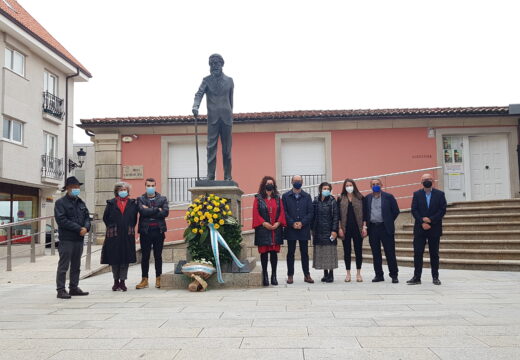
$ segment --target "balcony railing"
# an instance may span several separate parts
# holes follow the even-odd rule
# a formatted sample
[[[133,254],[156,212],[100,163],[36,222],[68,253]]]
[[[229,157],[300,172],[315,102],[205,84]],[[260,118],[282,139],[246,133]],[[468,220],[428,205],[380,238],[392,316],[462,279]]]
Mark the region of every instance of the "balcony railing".
[[[191,203],[191,195],[188,189],[195,186],[195,182],[197,181],[197,177],[182,177],[178,178],[168,178],[168,191],[169,201],[177,204],[182,203]],[[207,178],[201,178],[201,180],[205,180]]]
[[[61,180],[64,174],[64,168],[63,159],[54,158],[45,154],[41,156],[42,162],[42,166],[41,170],[42,174],[42,177],[49,178],[57,180]]]
[[[59,98],[52,94],[47,91],[43,92],[43,103],[42,107],[44,112],[49,114],[60,119],[63,119],[64,112],[63,108],[64,100]]]

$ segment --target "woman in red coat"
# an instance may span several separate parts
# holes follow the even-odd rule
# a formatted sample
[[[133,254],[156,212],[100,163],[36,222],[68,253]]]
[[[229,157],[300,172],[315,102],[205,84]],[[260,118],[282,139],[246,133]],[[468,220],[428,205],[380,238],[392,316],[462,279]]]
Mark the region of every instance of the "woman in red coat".
[[[278,285],[276,273],[278,259],[277,255],[283,242],[282,229],[286,225],[286,221],[282,202],[277,188],[275,179],[270,176],[265,176],[262,180],[259,187],[258,193],[255,197],[253,207],[253,223],[252,225],[255,230],[255,244],[258,248],[260,255],[262,267],[263,281],[264,286],[269,286],[269,279],[267,270],[268,258],[270,253],[271,269],[272,267],[271,282],[272,285]]]

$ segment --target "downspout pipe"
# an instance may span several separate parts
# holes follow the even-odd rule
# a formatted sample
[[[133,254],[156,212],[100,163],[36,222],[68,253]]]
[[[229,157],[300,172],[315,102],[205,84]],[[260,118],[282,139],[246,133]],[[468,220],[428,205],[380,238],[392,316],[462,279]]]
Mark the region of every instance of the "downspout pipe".
[[[73,78],[79,75],[80,71],[79,67],[78,67],[75,74],[70,75],[66,77],[66,83],[65,106],[65,148],[64,165],[65,171],[64,182],[65,184],[65,181],[68,176],[69,171],[68,166],[68,134],[69,114],[68,110],[69,94],[68,95],[69,87],[69,79]]]

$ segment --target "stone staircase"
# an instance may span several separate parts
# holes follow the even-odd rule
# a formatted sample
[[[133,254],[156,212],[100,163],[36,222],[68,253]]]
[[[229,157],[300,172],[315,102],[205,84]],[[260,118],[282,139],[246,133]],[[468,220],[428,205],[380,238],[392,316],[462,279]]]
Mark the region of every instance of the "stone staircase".
[[[443,223],[444,229],[440,249],[440,268],[487,270],[520,271],[520,198],[510,200],[480,201],[459,202],[450,204]],[[396,252],[399,265],[413,267],[413,219],[410,210],[403,210],[396,223]],[[254,231],[244,231],[244,238],[242,256],[246,257],[258,257],[257,249],[254,245]],[[365,238],[363,249],[363,257],[365,262],[372,263],[372,257],[368,238]],[[427,247],[424,257],[424,266],[429,268],[429,255]],[[339,258],[343,259],[343,249],[341,242],[337,245]],[[284,244],[280,255],[282,259],[286,256],[287,248]],[[309,246],[309,255],[312,260],[313,247]],[[299,250],[297,249],[295,258],[299,259]]]

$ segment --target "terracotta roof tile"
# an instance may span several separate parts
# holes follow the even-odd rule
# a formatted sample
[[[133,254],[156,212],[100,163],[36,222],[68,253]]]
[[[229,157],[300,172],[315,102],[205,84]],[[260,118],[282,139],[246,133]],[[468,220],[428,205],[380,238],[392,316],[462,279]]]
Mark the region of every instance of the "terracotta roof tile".
[[[240,123],[252,122],[291,121],[330,120],[357,119],[363,118],[370,119],[399,118],[428,118],[435,117],[486,116],[509,115],[508,107],[500,107],[470,107],[448,108],[417,108],[395,109],[370,109],[348,110],[307,110],[275,112],[247,113],[238,113],[234,114],[234,123]],[[187,123],[193,123],[195,118],[191,115],[181,115],[179,116],[156,116],[124,117],[81,119],[81,123],[80,127],[94,126],[147,125],[171,125]],[[202,115],[198,117],[201,123],[205,123],[207,119],[206,115]]]
[[[18,25],[36,39],[48,47],[57,54],[75,67],[79,67],[82,72],[89,77],[92,77],[91,73],[75,58],[40,24],[15,0],[0,0],[0,13]]]

